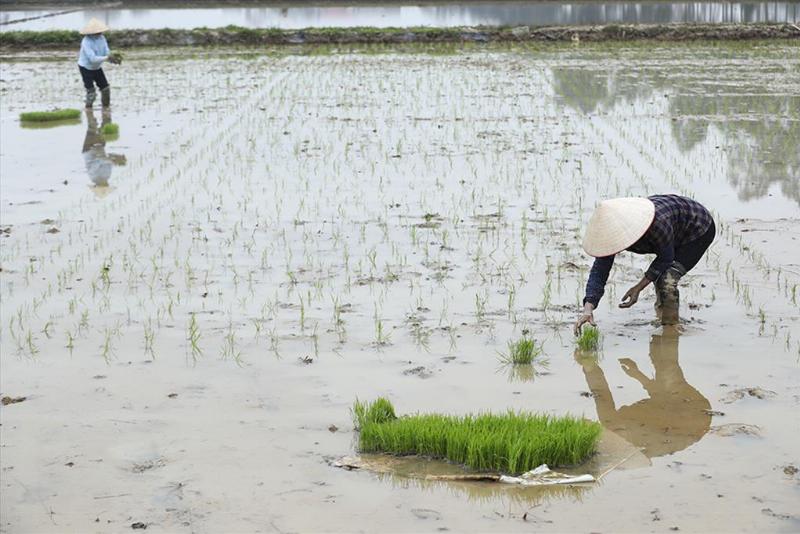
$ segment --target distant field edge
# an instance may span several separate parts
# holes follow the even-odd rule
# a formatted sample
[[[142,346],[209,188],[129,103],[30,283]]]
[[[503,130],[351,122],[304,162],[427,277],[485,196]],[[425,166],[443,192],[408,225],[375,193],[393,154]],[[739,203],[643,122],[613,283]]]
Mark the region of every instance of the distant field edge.
[[[506,42],[545,41],[583,41],[587,42],[652,40],[657,41],[720,40],[800,39],[800,26],[789,23],[763,24],[681,24],[566,26],[537,27],[519,26],[433,28],[429,27],[389,28],[358,27],[350,28],[312,28],[300,30],[254,29],[230,26],[223,28],[132,30],[111,31],[107,35],[112,47],[246,45],[288,45],[321,44]],[[0,49],[56,48],[77,47],[81,37],[77,31],[54,30],[50,31],[9,31],[0,33]]]

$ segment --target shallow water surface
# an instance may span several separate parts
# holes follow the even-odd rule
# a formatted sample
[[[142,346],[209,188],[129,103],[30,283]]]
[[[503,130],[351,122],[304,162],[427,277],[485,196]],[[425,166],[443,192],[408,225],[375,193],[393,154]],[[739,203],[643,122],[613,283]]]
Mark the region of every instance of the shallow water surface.
[[[132,8],[85,9],[66,7],[51,11],[0,11],[0,31],[23,30],[72,29],[81,27],[93,16],[116,29],[138,29],[214,27],[233,25],[251,28],[271,28],[296,29],[318,27],[404,27],[421,26],[444,27],[486,25],[578,25],[623,23],[634,24],[657,23],[742,23],[795,22],[800,20],[800,2],[546,2],[507,2],[471,3],[464,5],[401,5],[314,7],[304,6],[274,7],[227,7],[182,9]]]
[[[800,56],[796,43],[493,46],[270,50],[142,50],[128,53],[123,67],[108,67],[114,102],[109,114],[94,109],[77,123],[42,129],[22,128],[18,112],[81,105],[82,89],[72,52],[4,57],[3,78],[10,87],[0,102],[0,266],[0,392],[25,401],[0,407],[3,531],[121,531],[138,521],[164,531],[440,531],[530,531],[531,526],[561,531],[607,531],[794,531],[800,528],[797,430],[800,401],[800,264],[800,196],[797,143],[800,120]],[[399,413],[528,410],[591,417],[634,454],[590,488],[529,489],[421,480],[403,475],[336,469],[330,460],[355,453],[349,410],[354,400],[390,397]],[[571,331],[591,261],[580,250],[581,231],[599,198],[669,192],[692,195],[713,210],[720,233],[708,254],[681,283],[683,324],[673,331],[655,325],[650,290],[629,310],[615,304],[652,258],[620,255],[596,316],[604,339],[600,354],[576,353]],[[525,333],[543,344],[546,362],[525,370],[502,367],[497,354]],[[97,137],[103,120],[120,124],[119,139]]]

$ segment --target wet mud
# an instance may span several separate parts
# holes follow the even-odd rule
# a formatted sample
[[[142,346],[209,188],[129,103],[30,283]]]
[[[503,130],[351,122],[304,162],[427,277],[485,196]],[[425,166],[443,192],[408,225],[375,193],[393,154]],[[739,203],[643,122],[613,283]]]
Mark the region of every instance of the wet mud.
[[[2,191],[0,253],[0,397],[26,400],[0,405],[1,531],[291,531],[531,531],[794,531],[800,528],[797,430],[800,401],[800,270],[796,253],[800,235],[797,138],[800,119],[797,43],[771,41],[756,43],[501,45],[429,48],[312,49],[144,49],[127,52],[125,66],[108,68],[116,98],[108,118],[96,107],[75,124],[31,131],[16,120],[22,110],[79,105],[84,93],[71,51],[4,55],[0,126]],[[422,462],[380,473],[331,467],[329,460],[357,454],[350,410],[354,400],[386,396],[410,413],[525,410],[586,416],[605,425],[604,437],[633,454],[618,466],[603,450],[578,471],[603,474],[601,482],[581,488],[500,488],[488,483],[417,478],[416,472],[448,474],[461,467]],[[681,282],[681,324],[668,329],[656,324],[652,291],[627,311],[615,304],[640,277],[650,258],[620,256],[596,316],[603,338],[598,353],[578,353],[571,333],[591,261],[580,250],[580,232],[599,198],[668,192],[690,194],[711,208],[720,232],[708,255]],[[500,354],[524,334],[538,341],[547,360],[518,373],[501,366]],[[106,140],[96,132],[113,117],[120,138]]]

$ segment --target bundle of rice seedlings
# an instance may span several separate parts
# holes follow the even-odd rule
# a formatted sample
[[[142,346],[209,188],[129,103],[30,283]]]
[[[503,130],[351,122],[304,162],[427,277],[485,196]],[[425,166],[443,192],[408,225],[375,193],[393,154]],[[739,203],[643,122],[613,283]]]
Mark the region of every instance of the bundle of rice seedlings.
[[[601,424],[570,416],[555,417],[543,414],[509,411],[503,415],[487,414],[456,416],[433,414],[420,414],[397,417],[391,402],[383,397],[371,402],[355,402],[353,409],[354,422],[359,432],[359,451],[364,452],[415,455],[448,460],[473,469],[515,474],[523,473],[545,463],[551,466],[576,465],[586,460],[594,451],[601,432]]]
[[[77,109],[58,109],[50,111],[26,112],[20,113],[20,120],[24,122],[38,122],[57,121],[80,118],[81,111]]]
[[[601,336],[598,328],[587,325],[582,329],[581,333],[577,339],[577,344],[580,349],[586,351],[596,351],[600,348]]]

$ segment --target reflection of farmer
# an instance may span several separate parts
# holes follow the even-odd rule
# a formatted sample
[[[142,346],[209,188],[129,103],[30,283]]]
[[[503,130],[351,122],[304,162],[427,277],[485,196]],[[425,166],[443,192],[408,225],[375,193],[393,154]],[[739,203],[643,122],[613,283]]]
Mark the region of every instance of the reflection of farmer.
[[[105,148],[106,140],[101,133],[93,112],[88,108],[86,112],[87,122],[87,130],[82,149],[82,153],[87,173],[94,185],[94,189],[97,194],[102,196],[109,191],[109,182],[114,165],[123,165],[127,162],[125,156],[120,154],[106,154]],[[102,125],[111,123],[111,116],[109,111],[103,111]]]
[[[715,234],[715,227],[712,216],[706,208],[692,199],[675,195],[656,195],[646,198],[620,198],[603,201],[598,205],[589,222],[583,241],[583,249],[595,259],[587,282],[583,313],[575,325],[575,334],[579,333],[582,325],[587,322],[594,325],[593,312],[602,296],[616,254],[624,250],[640,254],[656,254],[656,258],[650,265],[640,282],[626,292],[619,307],[624,308],[630,307],[637,302],[639,293],[653,281],[656,287],[656,307],[663,324],[674,324],[678,322],[679,295],[677,285],[679,279],[695,266],[713,241]]]
[[[110,106],[110,87],[102,68],[102,63],[110,58],[112,63],[118,62],[117,57],[112,57],[107,41],[103,33],[109,29],[106,25],[93,17],[89,22],[80,32],[84,36],[81,43],[78,62],[79,68],[86,91],[85,107],[91,108],[96,97],[95,84],[101,92],[101,101],[104,108]]]
[[[710,427],[711,418],[709,401],[686,381],[678,361],[678,333],[673,329],[660,335],[653,335],[650,344],[650,357],[655,370],[654,378],[650,378],[643,374],[632,360],[625,358],[619,360],[624,372],[643,386],[650,397],[616,409],[611,391],[602,370],[594,358],[579,358],[588,386],[593,394],[599,419],[605,427],[623,437],[635,446],[642,448],[645,455],[650,458],[680,451],[700,440]]]

